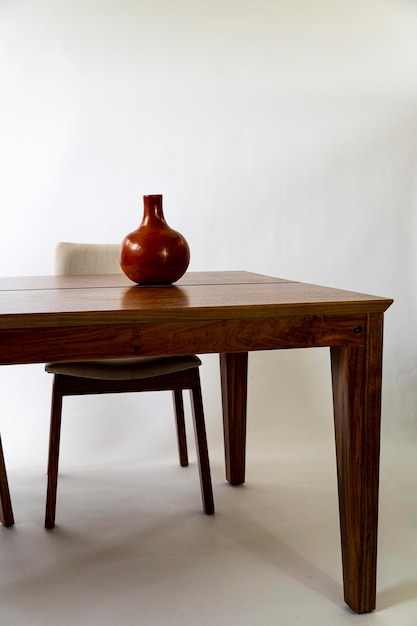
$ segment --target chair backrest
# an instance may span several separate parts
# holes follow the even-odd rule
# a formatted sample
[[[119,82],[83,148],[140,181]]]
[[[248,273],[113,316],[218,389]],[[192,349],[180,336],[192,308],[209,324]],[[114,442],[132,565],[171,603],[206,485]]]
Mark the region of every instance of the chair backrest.
[[[119,244],[95,244],[83,243],[59,242],[56,247],[55,254],[54,270],[57,275],[107,274],[118,273],[122,272],[119,261]]]

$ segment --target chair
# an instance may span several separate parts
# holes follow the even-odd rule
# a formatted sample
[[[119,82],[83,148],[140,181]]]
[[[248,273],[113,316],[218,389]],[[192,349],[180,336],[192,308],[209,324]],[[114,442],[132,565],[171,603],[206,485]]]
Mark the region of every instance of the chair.
[[[203,508],[206,514],[214,514],[213,497],[199,374],[200,359],[196,355],[187,356],[130,358],[126,359],[112,359],[82,362],[59,362],[46,364],[45,368],[48,373],[54,374],[52,397],[50,434],[48,464],[48,478],[45,527],[49,529],[54,527],[55,519],[62,406],[63,396],[74,395],[165,390],[172,390],[176,417],[179,458],[181,466],[188,466],[188,457],[184,417],[183,390],[188,389],[190,394],[199,468]],[[55,254],[55,274],[104,274],[121,272],[118,257],[119,246],[115,244],[81,244],[61,242],[57,246]]]

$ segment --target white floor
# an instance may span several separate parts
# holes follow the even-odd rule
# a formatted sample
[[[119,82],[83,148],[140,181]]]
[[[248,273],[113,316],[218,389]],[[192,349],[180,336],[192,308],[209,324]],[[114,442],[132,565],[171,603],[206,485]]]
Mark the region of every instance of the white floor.
[[[225,483],[221,447],[211,451],[216,514],[210,518],[202,513],[195,458],[187,469],[178,467],[174,453],[143,462],[102,466],[63,464],[59,487],[57,526],[52,532],[42,529],[45,485],[44,466],[11,470],[9,475],[16,520],[15,528],[0,528],[0,626],[75,625],[194,625],[280,625],[331,626],[349,624],[407,626],[417,625],[417,462],[414,443],[398,445],[383,439],[381,467],[381,490],[377,612],[357,616],[343,604],[334,451],[328,441],[295,449],[255,432],[249,438],[246,486],[234,488]]]

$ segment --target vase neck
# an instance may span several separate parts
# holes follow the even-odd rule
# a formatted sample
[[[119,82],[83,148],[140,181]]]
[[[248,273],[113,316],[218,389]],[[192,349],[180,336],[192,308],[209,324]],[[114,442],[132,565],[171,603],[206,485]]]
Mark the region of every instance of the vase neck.
[[[162,200],[162,195],[147,195],[143,197],[144,203],[144,210],[142,222],[143,225],[150,225],[156,223],[165,222],[164,218]]]

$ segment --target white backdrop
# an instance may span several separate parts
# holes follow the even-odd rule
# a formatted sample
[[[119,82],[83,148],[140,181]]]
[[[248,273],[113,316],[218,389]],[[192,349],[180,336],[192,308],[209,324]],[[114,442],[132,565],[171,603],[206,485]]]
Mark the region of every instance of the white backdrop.
[[[163,193],[166,221],[185,235],[192,250],[191,270],[242,269],[396,298],[386,315],[383,412],[384,432],[399,440],[415,436],[417,417],[417,292],[416,288],[417,122],[417,5],[410,0],[259,0],[252,2],[233,0],[0,0],[0,210],[0,275],[34,275],[51,273],[56,240],[118,242],[141,221],[143,194]],[[307,442],[331,436],[330,368],[327,350],[253,354],[250,359],[249,436],[268,443],[272,423],[279,429],[278,450],[294,436],[305,436]],[[166,429],[170,398],[145,397],[67,399],[65,445],[86,458],[91,449],[109,459],[115,449],[126,455],[151,455],[172,447],[173,425]],[[45,463],[51,380],[41,365],[5,367],[0,370],[1,403],[0,424],[8,466]],[[202,377],[211,451],[221,459],[220,395],[217,357],[204,357]],[[137,412],[151,413],[152,418],[138,419]]]

